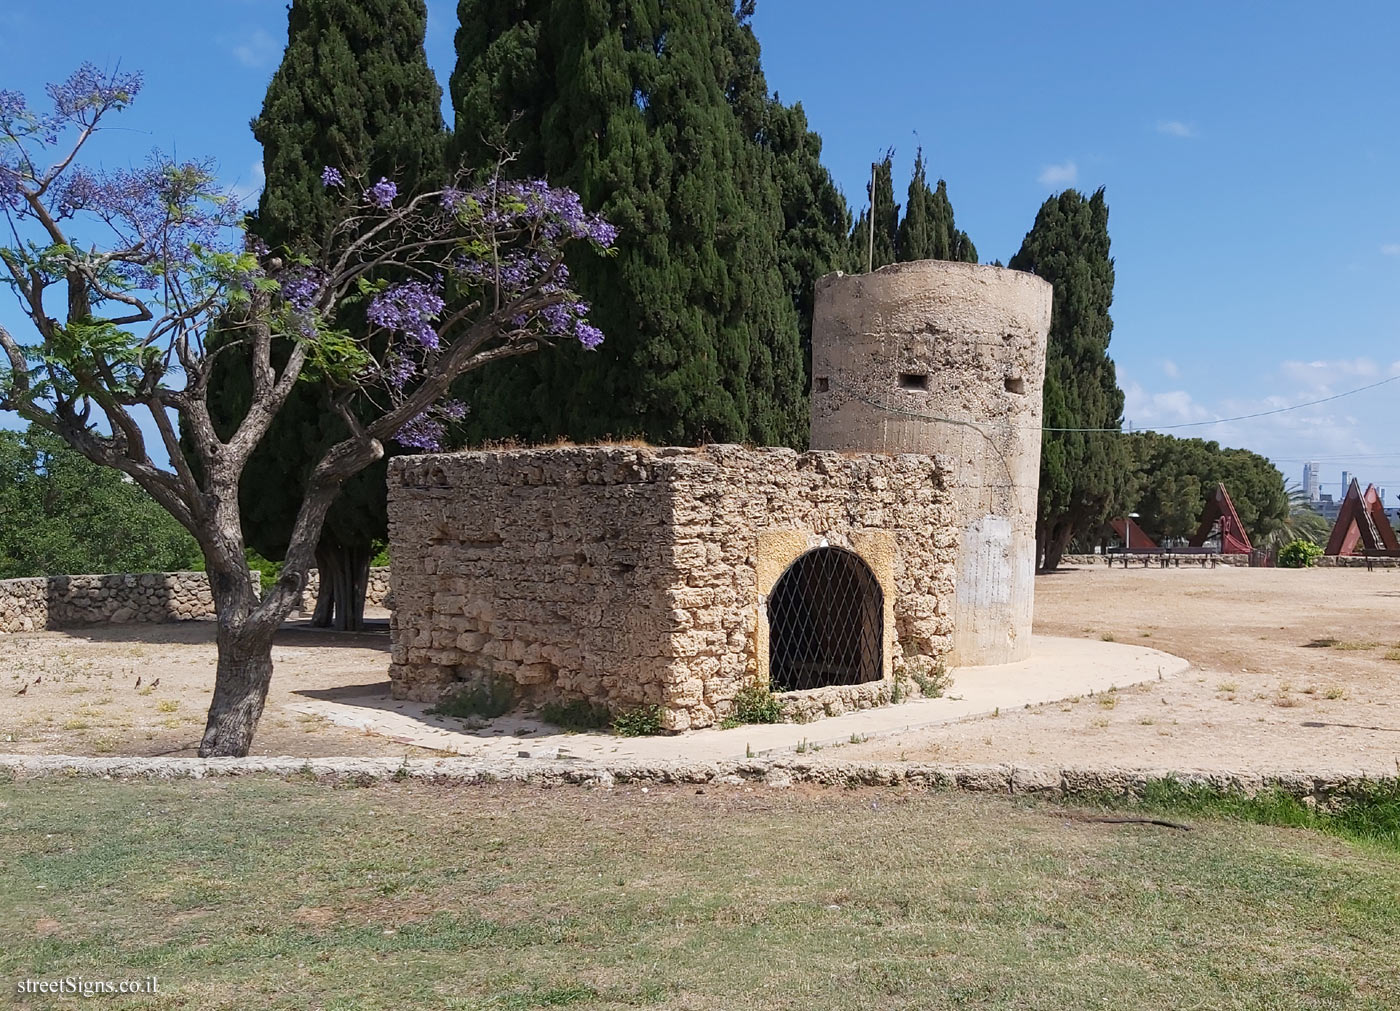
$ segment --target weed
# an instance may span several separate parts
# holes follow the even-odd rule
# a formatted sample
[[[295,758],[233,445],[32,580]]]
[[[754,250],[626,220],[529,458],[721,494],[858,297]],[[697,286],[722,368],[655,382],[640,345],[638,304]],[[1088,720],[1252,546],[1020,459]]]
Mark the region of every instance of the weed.
[[[1375,648],[1380,644],[1374,641],[1341,641],[1334,643],[1333,648],[1343,651],[1363,651]]]
[[[1273,706],[1284,708],[1298,707],[1301,703],[1296,699],[1289,695],[1281,693],[1273,701]]]
[[[952,679],[943,661],[939,658],[928,671],[915,670],[911,675],[912,679],[919,688],[922,696],[926,698],[941,698],[951,686]]]
[[[1329,700],[1341,700],[1346,698],[1346,692],[1342,687],[1333,685],[1327,688],[1324,693],[1324,697]]]
[[[165,713],[172,713],[178,710],[179,706],[179,702],[175,700],[163,700],[158,702],[156,708],[158,712]]]
[[[566,702],[552,702],[542,705],[538,711],[539,718],[566,730],[576,732],[607,729],[612,721],[612,712],[605,706],[583,700],[573,700]]]
[[[84,720],[77,718],[71,718],[62,724],[63,730],[85,730],[90,728],[90,724]]]
[[[466,690],[460,690],[443,696],[436,706],[428,710],[429,714],[457,718],[481,717],[488,718],[500,717],[514,707],[514,682],[501,678],[490,678]]]
[[[1097,701],[1099,706],[1104,709],[1110,710],[1115,708],[1118,703],[1118,697],[1114,694],[1110,693],[1098,697]]]
[[[1400,661],[1400,649],[1389,649],[1384,655],[1384,659],[1391,661]]]
[[[781,718],[781,708],[780,701],[767,685],[753,684],[741,688],[735,697],[732,718],[739,724],[771,724],[779,722]]]
[[[1224,693],[1235,693],[1239,691],[1239,685],[1234,682],[1222,682],[1217,685],[1217,691]]]
[[[615,734],[626,737],[652,736],[664,733],[664,728],[662,720],[663,711],[660,705],[645,705],[628,710],[620,711],[613,716],[611,727]]]
[[[860,744],[870,740],[869,735],[864,734],[852,733],[849,739],[849,744]]]
[[[1101,641],[1112,642],[1116,641],[1115,635],[1112,633],[1103,633],[1100,637]]]

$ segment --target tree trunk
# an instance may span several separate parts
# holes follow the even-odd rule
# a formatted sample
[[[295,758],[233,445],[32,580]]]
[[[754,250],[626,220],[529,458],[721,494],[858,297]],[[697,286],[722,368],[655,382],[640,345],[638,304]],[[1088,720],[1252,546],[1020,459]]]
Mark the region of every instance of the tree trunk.
[[[333,547],[322,540],[316,547],[316,559],[319,576],[319,582],[316,601],[311,623],[314,627],[325,628],[331,626],[335,608],[334,582],[331,577],[331,573],[335,567],[335,555]]]
[[[319,575],[319,586],[316,606],[312,622],[317,627],[331,627],[340,631],[362,631],[364,627],[364,609],[373,544],[366,543],[347,546],[323,540],[317,547],[316,556]]]
[[[1062,521],[1045,531],[1043,543],[1043,549],[1040,570],[1044,572],[1051,572],[1056,571],[1073,532],[1073,526],[1068,522]]]
[[[222,626],[217,638],[218,654],[214,692],[199,753],[201,757],[247,756],[265,702],[273,670],[271,654],[273,634],[269,631],[225,630]]]

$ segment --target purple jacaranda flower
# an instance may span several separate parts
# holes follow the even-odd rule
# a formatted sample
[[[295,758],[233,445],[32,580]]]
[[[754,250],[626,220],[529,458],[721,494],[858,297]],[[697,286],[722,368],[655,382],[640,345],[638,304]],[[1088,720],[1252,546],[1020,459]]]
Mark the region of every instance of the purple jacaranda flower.
[[[604,338],[602,331],[583,320],[578,320],[575,329],[575,335],[583,347],[588,350],[594,350],[603,342]]]
[[[401,390],[416,375],[418,370],[416,364],[409,358],[399,355],[395,355],[389,359],[384,368],[383,375],[390,386],[396,390]]]
[[[142,74],[105,73],[91,63],[85,63],[64,82],[49,84],[46,89],[58,115],[69,120],[90,121],[92,116],[114,108],[119,109],[129,104],[140,90],[143,82]]]
[[[397,184],[383,177],[378,182],[364,192],[365,200],[381,208],[389,208],[398,194]]]
[[[12,120],[21,118],[25,116],[27,109],[25,98],[21,93],[10,90],[0,89],[0,120]]]
[[[320,272],[307,268],[295,268],[286,272],[281,279],[281,287],[284,300],[299,314],[306,314],[310,312],[320,292],[324,280]]]
[[[445,425],[425,412],[412,419],[402,426],[394,437],[397,442],[406,447],[428,450],[435,450],[442,447],[446,432]]]
[[[338,187],[343,185],[344,180],[342,174],[337,168],[330,166],[325,166],[321,175],[321,180],[324,187]]]
[[[371,324],[392,331],[403,333],[413,337],[426,348],[438,347],[438,336],[431,322],[436,319],[446,304],[438,288],[425,282],[415,280],[392,285],[372,298],[366,311],[366,315]]]

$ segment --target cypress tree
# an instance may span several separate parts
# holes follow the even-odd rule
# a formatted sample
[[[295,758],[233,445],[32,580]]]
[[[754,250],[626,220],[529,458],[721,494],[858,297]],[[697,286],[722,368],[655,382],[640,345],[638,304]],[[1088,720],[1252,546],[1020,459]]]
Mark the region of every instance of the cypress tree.
[[[899,205],[895,203],[892,178],[893,148],[886,152],[882,161],[873,166],[873,184],[866,183],[867,198],[871,203],[862,212],[850,234],[850,262],[857,273],[876,269],[895,262],[899,227]],[[871,212],[872,206],[874,210],[874,223],[873,240],[870,230]]]
[[[761,67],[760,46],[749,21],[754,13],[754,0],[739,0],[733,18],[726,21],[728,48],[733,60],[730,78],[725,89],[745,136],[763,156],[755,171],[774,178],[777,188],[780,219],[769,223],[776,229],[778,264],[784,288],[797,314],[805,369],[809,361],[814,285],[819,278],[845,265],[847,237],[852,225],[844,199],[821,160],[821,137],[810,129],[801,103],[787,107],[776,94],[769,95]]]
[[[977,252],[967,233],[957,230],[945,180],[939,179],[935,191],[928,186],[924,157],[921,148],[917,154],[904,214],[897,234],[897,254],[899,262],[932,259],[977,263]]]
[[[767,107],[755,44],[743,39],[749,8],[705,0],[677,0],[662,6],[648,0],[460,0],[456,68],[451,80],[458,156],[469,165],[490,165],[508,148],[510,174],[539,175],[580,192],[588,208],[601,211],[621,229],[617,257],[583,258],[569,265],[607,339],[595,354],[565,348],[515,360],[486,378],[472,380],[470,436],[591,439],[632,436],[682,444],[716,439],[799,445],[806,439],[807,404],[796,312],[779,264],[778,239],[784,219],[773,154],[757,143]]]
[[[447,140],[440,109],[442,95],[422,49],[427,22],[424,0],[293,0],[288,11],[288,45],[251,130],[262,146],[266,185],[247,228],[276,252],[292,255],[321,243],[332,223],[338,196],[322,185],[321,172],[328,165],[368,179],[394,178],[403,194],[441,181]],[[276,478],[246,483],[241,493],[245,539],[252,548],[270,559],[283,557],[310,469],[327,446],[345,436],[343,422],[329,411],[326,390],[306,382],[296,389],[249,463],[249,473]],[[322,585],[315,622],[343,628],[360,627],[366,578],[374,542],[387,535],[385,467],[382,462],[349,480],[325,522],[317,555]],[[222,370],[210,404],[229,426],[247,409],[246,368]],[[363,327],[363,319],[345,319],[341,326]]]
[[[1124,396],[1117,383],[1114,362],[1107,354],[1113,326],[1109,311],[1113,296],[1114,272],[1108,229],[1108,209],[1102,187],[1089,199],[1070,189],[1046,200],[1017,254],[1010,259],[1009,268],[1033,272],[1055,285],[1044,389],[1044,424],[1047,429],[1107,429],[1111,431],[1046,431],[1043,436],[1037,533],[1038,565],[1053,571],[1071,540],[1093,531],[1120,507],[1129,489],[1129,455],[1120,434]]]
[[[804,358],[809,370],[814,290],[816,281],[832,271],[848,267],[848,237],[853,223],[844,198],[820,160],[822,145],[821,136],[810,130],[801,103],[786,107],[775,95],[769,106],[769,124],[765,138],[775,157],[774,169],[781,197],[783,224],[778,246],[779,264],[785,284],[797,313]]]

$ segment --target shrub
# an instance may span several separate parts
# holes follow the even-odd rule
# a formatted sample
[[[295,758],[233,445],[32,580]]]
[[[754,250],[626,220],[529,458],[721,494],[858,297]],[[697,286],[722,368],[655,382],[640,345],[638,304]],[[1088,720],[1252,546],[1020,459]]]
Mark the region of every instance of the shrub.
[[[1279,550],[1278,563],[1280,567],[1296,568],[1311,567],[1315,564],[1316,560],[1323,555],[1324,549],[1310,540],[1301,538],[1292,541]]]
[[[753,684],[743,688],[736,694],[734,711],[731,718],[737,724],[771,724],[779,722],[781,718],[781,706],[778,697],[773,693],[768,685]]]
[[[429,714],[460,718],[474,717],[497,718],[512,709],[515,703],[513,681],[498,678],[481,681],[472,687],[454,692],[443,697],[436,706],[428,710]]]
[[[544,704],[537,712],[540,719],[566,730],[573,731],[595,730],[608,728],[612,721],[611,711],[605,706],[582,700],[573,700],[566,702],[552,702]]]
[[[612,730],[620,736],[630,737],[659,735],[665,731],[662,722],[663,708],[658,705],[649,705],[619,712],[612,719]]]

